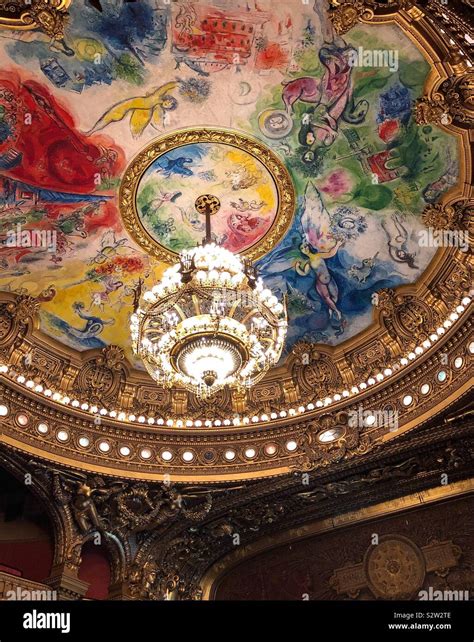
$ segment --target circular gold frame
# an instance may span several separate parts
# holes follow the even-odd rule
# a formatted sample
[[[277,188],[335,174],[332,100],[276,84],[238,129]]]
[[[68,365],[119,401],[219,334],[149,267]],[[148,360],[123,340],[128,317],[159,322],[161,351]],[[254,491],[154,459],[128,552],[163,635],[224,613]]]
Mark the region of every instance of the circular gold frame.
[[[171,150],[190,144],[201,143],[218,143],[243,150],[260,162],[270,174],[275,184],[278,195],[278,206],[274,221],[266,234],[258,241],[241,253],[252,261],[257,260],[277,245],[289,228],[296,206],[296,194],[290,174],[278,156],[262,142],[248,135],[228,129],[205,127],[203,128],[190,128],[178,130],[157,139],[137,154],[128,166],[123,177],[119,194],[119,204],[121,216],[126,230],[142,249],[152,256],[168,263],[175,262],[178,254],[160,244],[146,231],[139,217],[136,205],[136,197],[139,184],[144,173],[155,160]]]

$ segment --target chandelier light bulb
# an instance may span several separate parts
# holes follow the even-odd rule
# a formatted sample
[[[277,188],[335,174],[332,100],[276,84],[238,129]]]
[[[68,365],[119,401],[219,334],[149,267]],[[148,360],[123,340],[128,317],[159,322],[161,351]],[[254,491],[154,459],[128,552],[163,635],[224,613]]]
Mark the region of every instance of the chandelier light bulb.
[[[208,397],[227,385],[241,390],[253,386],[280,358],[287,330],[286,306],[257,277],[255,268],[250,262],[211,242],[207,242],[202,246],[181,252],[178,263],[165,271],[160,282],[142,295],[137,309],[130,317],[130,329],[133,348],[154,380],[161,385],[183,387],[202,398]]]

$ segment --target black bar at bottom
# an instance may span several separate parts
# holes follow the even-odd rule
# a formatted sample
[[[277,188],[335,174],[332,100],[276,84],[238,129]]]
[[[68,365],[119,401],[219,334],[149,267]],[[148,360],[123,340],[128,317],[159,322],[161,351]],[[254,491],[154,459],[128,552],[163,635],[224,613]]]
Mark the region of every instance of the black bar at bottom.
[[[264,642],[346,642],[357,640],[384,642],[434,641],[457,642],[473,642],[474,634],[472,602],[383,602],[377,601],[227,602],[54,602],[2,601],[0,605],[0,642],[34,641],[39,640],[71,642],[127,641],[138,642],[151,640],[158,642]],[[41,628],[48,624],[59,628]]]

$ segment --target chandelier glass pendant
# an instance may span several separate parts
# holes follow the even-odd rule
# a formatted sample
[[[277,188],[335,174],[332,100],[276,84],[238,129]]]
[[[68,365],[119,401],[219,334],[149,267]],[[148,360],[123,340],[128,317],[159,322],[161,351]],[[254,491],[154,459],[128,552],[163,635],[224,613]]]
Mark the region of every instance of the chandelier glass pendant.
[[[280,358],[287,330],[286,304],[281,302],[266,288],[251,262],[212,242],[210,217],[220,209],[218,197],[203,194],[196,200],[195,209],[206,217],[206,237],[202,245],[180,253],[178,263],[165,271],[160,282],[140,297],[131,320],[131,333],[133,350],[142,360],[151,377],[162,385],[184,387],[204,399],[227,385],[235,388],[244,389],[256,383]]]

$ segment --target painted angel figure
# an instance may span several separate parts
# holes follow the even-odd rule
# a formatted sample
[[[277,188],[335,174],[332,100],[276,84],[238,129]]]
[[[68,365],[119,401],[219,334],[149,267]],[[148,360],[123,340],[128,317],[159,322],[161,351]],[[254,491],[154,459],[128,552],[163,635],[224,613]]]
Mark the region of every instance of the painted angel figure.
[[[331,230],[332,223],[329,213],[323,204],[319,193],[312,182],[308,182],[304,195],[303,201],[296,214],[291,228],[280,246],[260,261],[260,270],[265,278],[282,275],[286,272],[287,287],[296,285],[297,277],[313,277],[312,285],[306,288],[308,299],[315,299],[319,298],[328,311],[331,325],[337,329],[337,334],[342,334],[344,325],[343,316],[338,307],[338,287],[326,264],[325,260],[335,256],[340,247],[344,245],[345,240],[340,237],[337,241],[333,236]],[[294,271],[292,275],[288,270]]]

